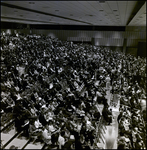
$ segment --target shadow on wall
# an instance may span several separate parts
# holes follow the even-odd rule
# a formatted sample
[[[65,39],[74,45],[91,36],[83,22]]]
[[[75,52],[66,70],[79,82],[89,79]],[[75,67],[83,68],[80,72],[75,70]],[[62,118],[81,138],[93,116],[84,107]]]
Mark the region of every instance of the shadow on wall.
[[[138,42],[138,45],[137,56],[144,57],[146,57],[146,42]]]
[[[129,47],[127,47],[126,50],[126,54],[130,54],[136,57],[137,57],[137,48]]]

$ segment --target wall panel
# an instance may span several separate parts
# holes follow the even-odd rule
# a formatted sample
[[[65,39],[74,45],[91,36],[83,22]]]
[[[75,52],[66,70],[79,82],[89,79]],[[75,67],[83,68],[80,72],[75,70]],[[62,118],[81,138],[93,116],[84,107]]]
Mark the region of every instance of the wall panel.
[[[127,39],[127,47],[138,47],[138,41],[140,40],[136,39]]]
[[[35,29],[30,29],[32,30],[26,29],[17,29],[18,32],[28,34],[30,33],[35,34],[39,34],[48,35],[54,38],[56,37],[60,39],[61,40],[65,41],[70,39],[71,40],[77,41],[80,40],[90,41],[91,39],[95,39],[94,42],[95,44],[104,46],[123,46],[123,42],[124,38],[127,38],[127,47],[138,47],[138,42],[142,41],[146,41],[146,32],[144,31],[134,31],[130,30],[126,31],[96,31],[73,30],[47,30],[39,29],[41,30]],[[12,34],[16,29],[15,29],[10,29],[11,31]],[[6,29],[1,29],[1,31],[6,31]]]
[[[123,39],[119,39],[111,38],[112,39],[106,38],[96,38],[92,39],[94,40],[94,45],[101,46],[123,46]]]
[[[134,48],[128,47],[126,51],[126,54],[130,54],[136,57],[137,57],[137,48]]]

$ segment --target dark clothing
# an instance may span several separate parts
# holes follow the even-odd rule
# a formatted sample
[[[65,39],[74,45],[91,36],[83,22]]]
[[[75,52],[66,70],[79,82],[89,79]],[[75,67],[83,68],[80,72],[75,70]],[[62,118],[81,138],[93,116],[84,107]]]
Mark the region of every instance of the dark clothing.
[[[100,115],[101,117],[100,112],[95,112],[94,115],[93,115],[97,122],[98,120],[99,122]]]
[[[109,110],[104,107],[103,111],[102,112],[103,117],[107,123],[108,121],[109,125],[112,121],[112,120],[111,116],[108,116],[113,114],[109,111]]]
[[[78,139],[76,142],[75,140],[75,149],[78,150],[82,150],[83,149],[82,144]]]
[[[44,126],[48,123],[47,122],[43,114],[40,113],[39,118],[40,123]]]
[[[51,140],[52,144],[56,144],[54,143],[58,142],[59,133],[56,133],[51,135]]]
[[[125,149],[125,144],[122,144],[122,143],[118,145],[117,149]]]
[[[71,149],[71,144],[72,146],[73,142],[69,140],[64,144],[63,149],[67,150]]]
[[[119,113],[117,120],[119,124],[119,120],[121,119],[123,113],[121,111],[120,114]]]

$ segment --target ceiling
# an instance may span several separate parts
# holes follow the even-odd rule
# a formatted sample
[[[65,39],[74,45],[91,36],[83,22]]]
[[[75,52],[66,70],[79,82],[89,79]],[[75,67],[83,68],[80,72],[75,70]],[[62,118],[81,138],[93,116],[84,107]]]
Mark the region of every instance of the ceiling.
[[[96,1],[1,1],[1,21],[4,22],[12,22],[28,24],[45,24],[78,25],[89,25],[112,26],[146,26],[146,1],[103,1],[105,0],[98,1],[94,0]]]

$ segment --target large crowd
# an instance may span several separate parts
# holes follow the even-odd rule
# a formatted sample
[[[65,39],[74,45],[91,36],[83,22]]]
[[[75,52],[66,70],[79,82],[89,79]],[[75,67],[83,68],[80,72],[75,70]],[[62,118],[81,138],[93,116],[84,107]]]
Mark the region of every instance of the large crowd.
[[[109,125],[112,121],[112,113],[106,98],[107,87],[112,86],[111,94],[120,94],[120,114],[118,118],[119,128],[118,149],[131,149],[146,148],[146,110],[142,110],[141,104],[142,100],[146,98],[146,58],[138,58],[105,48],[86,44],[73,44],[72,42],[62,41],[56,38],[52,38],[48,36],[39,35],[20,35],[16,34],[12,35],[8,35],[3,32],[1,35],[1,113],[12,112],[15,120],[15,127],[18,132],[23,130],[26,137],[32,138],[36,138],[43,141],[48,147],[56,146],[60,149],[93,149],[96,139],[96,126],[102,116]],[[96,104],[103,104],[104,106],[102,113],[97,109]],[[130,144],[125,144],[127,140]]]

